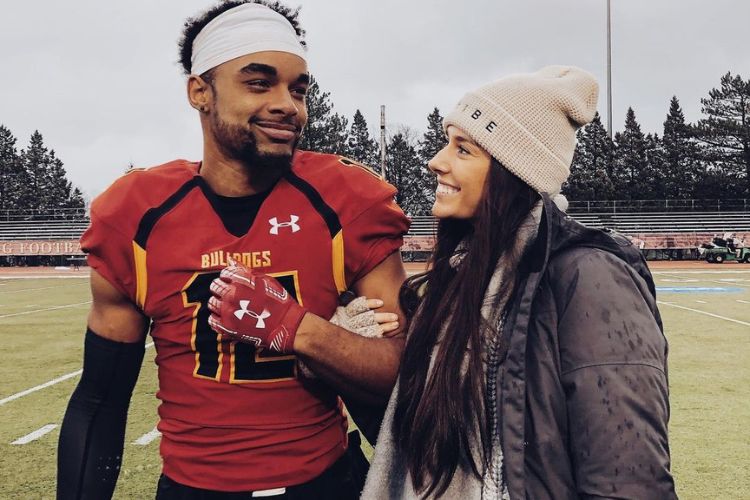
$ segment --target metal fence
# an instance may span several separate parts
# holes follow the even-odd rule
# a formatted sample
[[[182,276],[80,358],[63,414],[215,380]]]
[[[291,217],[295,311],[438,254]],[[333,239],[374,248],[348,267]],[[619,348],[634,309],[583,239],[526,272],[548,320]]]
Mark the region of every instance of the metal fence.
[[[87,209],[4,209],[0,211],[0,221],[55,221],[59,220],[76,221],[81,221],[86,222],[89,218]]]
[[[750,199],[697,199],[635,200],[606,200],[584,201],[569,201],[568,213],[618,213],[643,212],[750,212]]]

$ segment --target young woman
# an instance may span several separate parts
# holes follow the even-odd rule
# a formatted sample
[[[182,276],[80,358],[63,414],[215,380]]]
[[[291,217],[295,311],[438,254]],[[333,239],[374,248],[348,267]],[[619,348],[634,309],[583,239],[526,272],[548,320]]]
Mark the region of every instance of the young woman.
[[[433,212],[440,220],[430,270],[405,282],[401,303],[411,322],[398,381],[383,421],[363,499],[456,498],[566,499],[587,498],[675,499],[667,435],[668,412],[667,347],[657,307],[653,280],[639,252],[622,236],[585,227],[569,218],[553,203],[569,174],[577,128],[593,119],[599,89],[593,77],[579,68],[555,66],[534,73],[507,77],[466,95],[444,123],[449,143],[428,163],[438,182]]]

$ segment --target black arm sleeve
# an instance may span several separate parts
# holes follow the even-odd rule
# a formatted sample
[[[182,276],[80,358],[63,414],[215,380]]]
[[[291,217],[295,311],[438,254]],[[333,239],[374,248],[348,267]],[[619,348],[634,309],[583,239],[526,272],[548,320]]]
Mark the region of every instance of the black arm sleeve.
[[[128,408],[133,389],[138,377],[144,354],[144,343],[120,343],[106,339],[87,328],[84,351],[83,372],[78,385],[71,397],[63,420],[58,447],[57,500],[111,499],[119,473],[124,442],[124,434]]]

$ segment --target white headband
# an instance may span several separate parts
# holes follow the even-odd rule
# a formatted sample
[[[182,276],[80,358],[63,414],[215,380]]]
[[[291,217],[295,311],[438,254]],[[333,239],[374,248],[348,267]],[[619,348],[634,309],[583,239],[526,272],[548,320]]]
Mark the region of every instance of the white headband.
[[[247,3],[228,10],[215,18],[200,31],[193,42],[191,65],[191,74],[199,75],[226,62],[241,56],[264,51],[277,51],[291,53],[305,59],[305,49],[301,44],[293,27],[284,16],[261,4]]]

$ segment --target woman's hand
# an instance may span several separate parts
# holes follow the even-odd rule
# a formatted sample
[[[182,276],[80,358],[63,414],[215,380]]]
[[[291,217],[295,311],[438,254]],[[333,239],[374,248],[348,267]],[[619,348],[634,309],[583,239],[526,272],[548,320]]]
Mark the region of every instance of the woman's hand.
[[[371,299],[361,296],[352,300],[344,306],[339,305],[329,321],[333,324],[364,337],[377,338],[387,337],[399,328],[398,316],[394,313],[380,312],[374,312],[384,305],[381,299]],[[298,366],[303,375],[307,378],[316,378],[315,374],[298,358]]]
[[[392,313],[380,312],[376,312],[377,309],[383,306],[383,301],[379,299],[367,299],[366,297],[360,296],[351,301],[344,306],[338,306],[330,322],[345,329],[366,337],[387,337],[389,333],[394,332],[399,326],[397,314]]]

